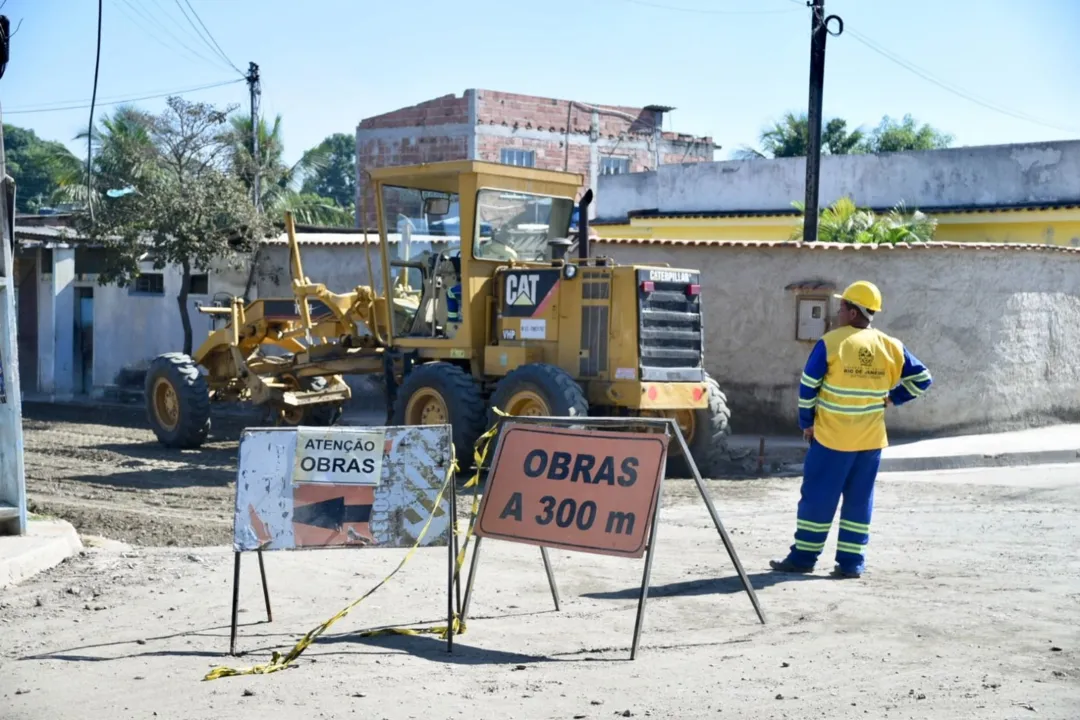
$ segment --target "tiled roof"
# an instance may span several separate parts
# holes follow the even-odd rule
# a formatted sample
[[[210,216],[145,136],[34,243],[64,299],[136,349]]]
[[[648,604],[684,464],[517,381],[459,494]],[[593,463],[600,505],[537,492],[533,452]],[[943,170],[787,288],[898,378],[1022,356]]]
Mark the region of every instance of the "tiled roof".
[[[1022,252],[1052,252],[1080,254],[1080,247],[1042,244],[956,242],[900,243],[894,245],[882,244],[859,244],[787,241],[688,239],[635,238],[599,238],[592,240],[593,244],[685,246],[705,246],[717,248],[735,248],[786,249],[820,251],[868,252],[873,251],[888,252],[958,250],[980,250]]]

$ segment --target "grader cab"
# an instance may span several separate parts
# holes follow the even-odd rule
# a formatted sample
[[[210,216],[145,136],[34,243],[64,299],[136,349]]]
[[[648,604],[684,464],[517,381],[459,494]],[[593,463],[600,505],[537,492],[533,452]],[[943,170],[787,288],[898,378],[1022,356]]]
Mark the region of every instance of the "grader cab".
[[[705,372],[700,271],[670,268],[664,264],[620,266],[609,259],[590,255],[587,214],[591,190],[575,209],[574,198],[583,179],[580,175],[472,161],[374,169],[369,174],[378,217],[378,260],[373,262],[369,243],[349,261],[378,279],[383,291],[364,285],[339,295],[305,276],[291,217],[287,216],[293,296],[201,310],[229,316],[227,325],[213,332],[191,357],[174,352],[155,359],[147,376],[148,417],[160,441],[171,447],[196,447],[208,437],[210,401],[241,400],[269,407],[281,423],[325,426],[336,422],[351,393],[343,375],[378,373],[385,383],[391,425],[450,424],[462,469],[472,467],[472,445],[494,419],[493,406],[511,415],[676,417],[702,474],[716,474],[726,456],[729,411],[719,385]],[[668,473],[686,476],[686,462],[673,447]],[[568,231],[576,208],[579,219],[576,240]]]

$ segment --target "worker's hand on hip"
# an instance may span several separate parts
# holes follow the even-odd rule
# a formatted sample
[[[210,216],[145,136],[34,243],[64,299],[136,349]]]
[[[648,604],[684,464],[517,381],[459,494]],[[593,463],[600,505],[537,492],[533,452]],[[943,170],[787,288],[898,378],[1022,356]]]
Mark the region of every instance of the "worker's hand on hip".
[[[814,427],[810,427],[803,430],[803,434],[804,440],[808,442],[812,442],[814,438]]]

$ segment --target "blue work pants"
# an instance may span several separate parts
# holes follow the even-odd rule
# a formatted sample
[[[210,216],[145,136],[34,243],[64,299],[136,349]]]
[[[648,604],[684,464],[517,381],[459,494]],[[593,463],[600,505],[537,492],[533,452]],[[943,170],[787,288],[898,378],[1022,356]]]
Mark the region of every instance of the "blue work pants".
[[[813,567],[824,548],[840,497],[844,497],[840,517],[836,557],[836,563],[845,571],[861,573],[864,568],[864,550],[868,542],[875,482],[880,463],[881,450],[844,452],[830,449],[814,440],[811,444],[804,463],[804,473],[797,513],[797,527],[788,560],[795,565]]]

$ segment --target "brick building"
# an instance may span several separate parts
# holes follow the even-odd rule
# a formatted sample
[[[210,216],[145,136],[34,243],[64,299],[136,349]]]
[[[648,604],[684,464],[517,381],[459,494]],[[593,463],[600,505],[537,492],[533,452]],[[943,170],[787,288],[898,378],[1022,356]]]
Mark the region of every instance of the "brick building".
[[[361,169],[432,162],[471,159],[579,173],[595,191],[599,175],[653,170],[658,164],[712,161],[716,147],[711,137],[699,137],[662,131],[664,114],[674,108],[652,105],[642,108],[597,105],[486,90],[468,89],[460,97],[448,95],[362,120],[357,129],[358,193],[366,192],[366,180]],[[366,198],[369,227],[374,227],[374,200],[370,193]]]

